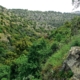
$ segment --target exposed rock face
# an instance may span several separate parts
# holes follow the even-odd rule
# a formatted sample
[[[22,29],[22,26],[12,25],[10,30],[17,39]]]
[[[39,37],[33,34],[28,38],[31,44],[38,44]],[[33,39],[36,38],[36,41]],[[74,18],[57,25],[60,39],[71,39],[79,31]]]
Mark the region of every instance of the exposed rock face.
[[[70,51],[69,50],[69,54],[63,65],[63,69],[66,67],[71,69],[74,75],[73,76],[70,80],[80,80],[80,47],[72,47]]]

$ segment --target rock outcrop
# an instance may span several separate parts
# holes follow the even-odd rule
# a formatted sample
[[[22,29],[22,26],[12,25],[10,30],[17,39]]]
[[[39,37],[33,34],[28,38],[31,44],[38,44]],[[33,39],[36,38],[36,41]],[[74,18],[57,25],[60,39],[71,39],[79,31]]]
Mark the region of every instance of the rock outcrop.
[[[64,61],[62,69],[66,69],[64,68],[68,69],[72,69],[71,70],[73,73],[73,75],[71,79],[69,80],[80,80],[80,47],[72,47],[70,51],[69,50],[69,54],[66,60]]]

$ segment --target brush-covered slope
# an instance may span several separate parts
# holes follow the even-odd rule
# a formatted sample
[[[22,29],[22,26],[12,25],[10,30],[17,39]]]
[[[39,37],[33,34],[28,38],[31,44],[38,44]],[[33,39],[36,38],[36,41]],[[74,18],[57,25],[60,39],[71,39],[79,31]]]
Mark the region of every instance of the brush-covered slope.
[[[64,13],[52,11],[47,11],[43,12],[39,11],[32,11],[20,9],[11,9],[10,11],[18,15],[19,16],[28,20],[32,20],[36,21],[37,25],[38,23],[37,28],[38,26],[41,27],[39,26],[46,27],[61,27],[59,26],[63,25],[63,23],[72,19],[73,17],[78,15],[79,14],[68,13]]]
[[[71,19],[75,16],[79,16],[79,15],[67,13],[62,13],[50,11],[48,12],[32,11],[16,9],[18,10],[10,10],[0,6],[0,80],[15,80],[13,79],[20,80],[42,80],[52,80],[52,78],[59,78],[63,79],[63,75],[62,77],[63,73],[65,78],[66,76],[66,79],[70,78],[72,75],[72,74],[69,76],[65,74],[70,74],[69,72],[65,73],[67,72],[60,73],[59,71],[60,67],[64,61],[67,55],[67,51],[71,48],[69,47],[76,45],[76,46],[80,46],[80,17],[76,17],[73,19]],[[56,73],[51,73],[51,72],[55,72]],[[63,22],[66,21],[65,23]],[[62,25],[61,27],[59,26]],[[72,21],[69,21],[70,20]],[[57,27],[59,28],[56,28]]]

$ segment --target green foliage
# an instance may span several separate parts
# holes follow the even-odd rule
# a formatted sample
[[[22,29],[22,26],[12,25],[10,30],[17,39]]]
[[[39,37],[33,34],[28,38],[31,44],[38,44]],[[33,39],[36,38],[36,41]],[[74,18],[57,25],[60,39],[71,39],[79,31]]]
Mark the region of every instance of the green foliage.
[[[25,39],[22,39],[15,44],[16,48],[16,50],[17,54],[21,54],[24,50],[29,50],[30,45],[31,47],[31,42]]]
[[[0,56],[3,56],[4,54],[4,48],[2,47],[0,47]]]
[[[50,57],[45,65],[45,67],[49,64],[53,65],[54,69],[55,69],[62,65],[62,63],[66,57],[68,55],[66,54],[67,52],[70,48],[70,44],[66,45],[65,44],[62,48],[61,46],[61,49],[56,52]]]
[[[73,46],[80,46],[80,40],[75,40],[72,45]]]
[[[79,34],[80,26],[80,17],[74,17],[76,18],[72,19],[72,20],[71,24],[72,22],[71,29],[71,35],[73,36]]]
[[[71,19],[75,16],[79,16],[77,14],[63,13],[50,11],[46,12],[37,11],[19,10],[21,9],[15,10],[16,9],[10,10],[0,6],[0,46],[0,80],[15,80],[13,79],[19,80],[23,80],[24,78],[28,80],[50,80],[48,79],[52,80],[53,77],[58,77],[58,79],[63,78],[61,77],[69,78],[73,75],[71,71],[64,72],[60,72],[59,70],[62,65],[62,64],[66,58],[66,57],[68,54],[67,53],[72,46],[80,46],[80,17],[76,17],[73,19]],[[69,21],[70,20],[72,21]],[[62,27],[59,27],[60,26]],[[54,72],[56,73],[53,73]]]
[[[12,79],[16,79],[18,75],[19,71],[18,73],[18,65],[14,63],[14,64],[11,65],[10,78],[10,80]]]
[[[56,40],[60,42],[61,40],[62,35],[59,33],[58,33],[55,38],[56,38]]]
[[[4,44],[0,42],[0,57],[4,57],[5,55],[6,50],[5,49],[3,45]]]
[[[74,39],[72,42],[71,46],[80,46],[80,37],[78,36],[75,38],[74,36],[73,40]]]
[[[68,71],[60,71],[58,75],[62,78],[66,78],[64,79],[71,78],[73,76],[73,72],[70,70],[66,70]]]
[[[36,29],[40,27],[45,29],[49,29],[49,30],[55,27],[59,27],[59,26],[62,26],[64,22],[68,21],[73,18],[74,16],[77,16],[76,14],[70,14],[70,13],[61,13],[61,12],[55,12],[55,11],[45,11],[45,12],[41,12],[41,11],[29,11],[29,10],[22,10],[22,9],[18,9],[16,10],[16,9],[13,9],[9,11],[13,12],[14,13],[23,18],[28,19],[28,20],[34,20],[35,22],[31,24],[34,24],[35,26],[34,28],[36,28]],[[30,23],[30,21],[29,22]],[[46,17],[47,16],[47,17]],[[51,27],[52,27],[52,28]]]
[[[66,42],[70,40],[71,32],[70,27],[67,27],[67,25],[64,25],[62,26],[57,29],[53,30],[49,36],[49,38],[59,42]]]
[[[27,66],[27,57],[25,55],[21,55],[19,58],[15,59],[11,65],[10,66],[10,71],[11,69],[10,74],[10,80],[14,79],[18,79],[21,80],[26,76],[27,72],[26,72],[28,64]]]
[[[58,42],[53,42],[52,46],[51,44],[51,50],[52,48],[53,52],[57,51],[59,48]]]
[[[41,63],[41,57],[43,54],[39,52],[45,47],[45,43],[44,40],[39,40],[39,41],[35,43],[31,46],[29,55],[28,56],[28,66],[29,64],[28,71],[28,76],[30,74],[34,76],[35,78],[39,78],[40,77]]]
[[[9,77],[10,71],[10,67],[6,65],[0,65],[0,80],[5,80],[3,79],[8,80],[9,80],[10,76]]]

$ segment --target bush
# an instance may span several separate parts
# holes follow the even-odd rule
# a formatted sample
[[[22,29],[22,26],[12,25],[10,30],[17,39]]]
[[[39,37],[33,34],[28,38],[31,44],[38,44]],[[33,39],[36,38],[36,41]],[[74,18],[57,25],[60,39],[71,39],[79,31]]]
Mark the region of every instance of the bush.
[[[73,41],[71,46],[80,46],[80,40],[79,39],[75,39],[77,40]]]
[[[58,42],[54,42],[51,47],[51,48],[53,51],[53,52],[57,51],[57,50],[59,47]]]
[[[0,65],[0,80],[9,80],[10,68],[9,66],[5,65]]]

